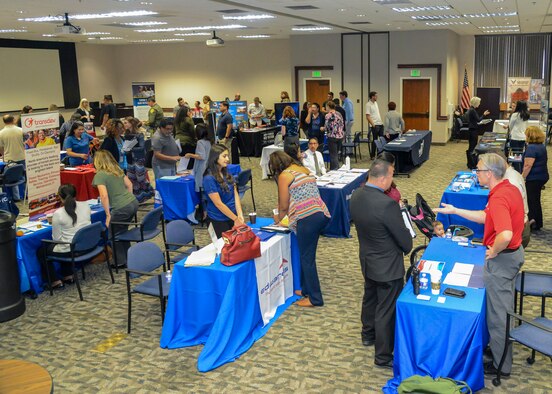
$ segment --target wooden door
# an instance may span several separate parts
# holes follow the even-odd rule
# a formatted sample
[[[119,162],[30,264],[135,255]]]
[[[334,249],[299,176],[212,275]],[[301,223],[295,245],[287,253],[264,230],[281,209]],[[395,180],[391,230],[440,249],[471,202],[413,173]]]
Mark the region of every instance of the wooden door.
[[[429,130],[430,102],[430,79],[404,79],[402,87],[402,113],[405,124],[405,129]]]
[[[330,91],[330,79],[316,79],[314,80],[306,80],[306,100],[311,103],[317,102],[321,107],[326,100],[327,99],[327,95]]]

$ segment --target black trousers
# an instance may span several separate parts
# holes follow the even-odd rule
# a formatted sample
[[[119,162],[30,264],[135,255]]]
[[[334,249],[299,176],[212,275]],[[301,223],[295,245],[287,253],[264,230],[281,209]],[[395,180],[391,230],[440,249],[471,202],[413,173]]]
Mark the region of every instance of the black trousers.
[[[227,231],[232,229],[234,225],[234,221],[233,220],[221,221],[216,221],[211,219],[211,222],[213,226],[213,228],[218,238],[219,237],[220,238],[223,232]]]
[[[380,136],[384,136],[384,129],[383,125],[376,125],[372,127],[370,127],[370,131],[369,131],[372,135],[372,141],[370,145],[370,156],[372,160],[376,157],[377,149],[375,143],[375,142]]]
[[[476,128],[475,130],[471,129],[469,131],[469,142],[468,151],[472,153],[477,145],[478,141],[478,131]]]
[[[186,144],[184,145],[182,145],[182,150],[180,154],[181,158],[185,156],[185,154],[190,153],[194,154],[195,152],[196,146],[192,145]],[[194,164],[195,159],[194,158],[190,158],[189,161],[187,168],[188,169],[192,169]]]
[[[332,138],[328,138],[327,141],[329,150],[330,160],[330,170],[337,170],[339,167],[339,152],[342,148],[342,141],[343,139]]]
[[[541,197],[542,187],[545,185],[546,181],[526,181],[527,199],[529,211],[528,216],[529,220],[535,219],[534,229],[540,229],[543,225],[543,218],[541,202]]]
[[[51,282],[55,282],[55,281],[72,275],[73,273],[72,269],[70,264],[60,264],[60,270],[61,278],[57,277],[53,262],[51,260],[47,265],[46,261],[45,254],[49,256],[56,257],[69,257],[71,256],[70,252],[53,252],[55,245],[51,244],[41,246],[37,251],[37,258],[41,264],[42,276],[45,281],[49,276]]]
[[[322,212],[319,212],[298,220],[296,233],[298,242],[298,247],[300,255],[301,271],[301,285],[303,295],[308,296],[312,304],[316,306],[323,306],[323,300],[316,264],[316,254],[318,242],[320,234],[326,226],[329,220]]]
[[[396,301],[399,296],[404,284],[403,278],[384,282],[373,281],[365,276],[364,295],[362,303],[361,321],[362,323],[362,339],[371,340],[375,340],[375,362],[379,364],[386,363],[393,359],[395,324],[395,307]]]

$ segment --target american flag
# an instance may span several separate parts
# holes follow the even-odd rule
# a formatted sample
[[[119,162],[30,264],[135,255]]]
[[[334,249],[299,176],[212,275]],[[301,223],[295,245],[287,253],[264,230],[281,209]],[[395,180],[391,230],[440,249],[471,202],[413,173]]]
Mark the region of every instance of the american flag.
[[[468,77],[466,67],[465,70],[463,83],[462,92],[461,103],[461,107],[464,109],[469,109],[470,107],[470,99],[471,97],[469,89],[468,81]]]

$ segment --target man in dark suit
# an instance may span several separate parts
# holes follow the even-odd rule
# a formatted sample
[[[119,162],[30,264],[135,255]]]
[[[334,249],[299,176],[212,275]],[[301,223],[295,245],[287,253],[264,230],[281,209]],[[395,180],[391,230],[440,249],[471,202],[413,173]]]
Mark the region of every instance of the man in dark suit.
[[[362,326],[362,342],[366,347],[375,344],[375,364],[382,367],[393,368],[393,357],[395,322],[395,304],[404,284],[403,278],[405,273],[403,255],[412,249],[412,238],[403,221],[399,204],[383,193],[391,186],[394,168],[391,164],[377,158],[371,165],[367,184],[354,192],[350,201],[350,210],[356,229],[360,247],[359,255],[365,286],[361,316]]]

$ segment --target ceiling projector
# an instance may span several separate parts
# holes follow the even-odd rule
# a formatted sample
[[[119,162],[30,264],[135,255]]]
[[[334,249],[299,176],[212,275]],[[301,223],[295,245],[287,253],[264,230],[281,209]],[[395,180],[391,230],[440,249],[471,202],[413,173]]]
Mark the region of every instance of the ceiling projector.
[[[213,37],[210,39],[206,40],[206,45],[210,47],[220,47],[224,46],[224,40],[216,36],[215,31],[213,31]]]
[[[78,26],[73,25],[69,20],[69,16],[67,12],[64,15],[64,21],[63,25],[57,26],[55,30],[55,33],[59,35],[71,35],[76,34],[81,35],[86,33],[85,29],[82,28]]]

